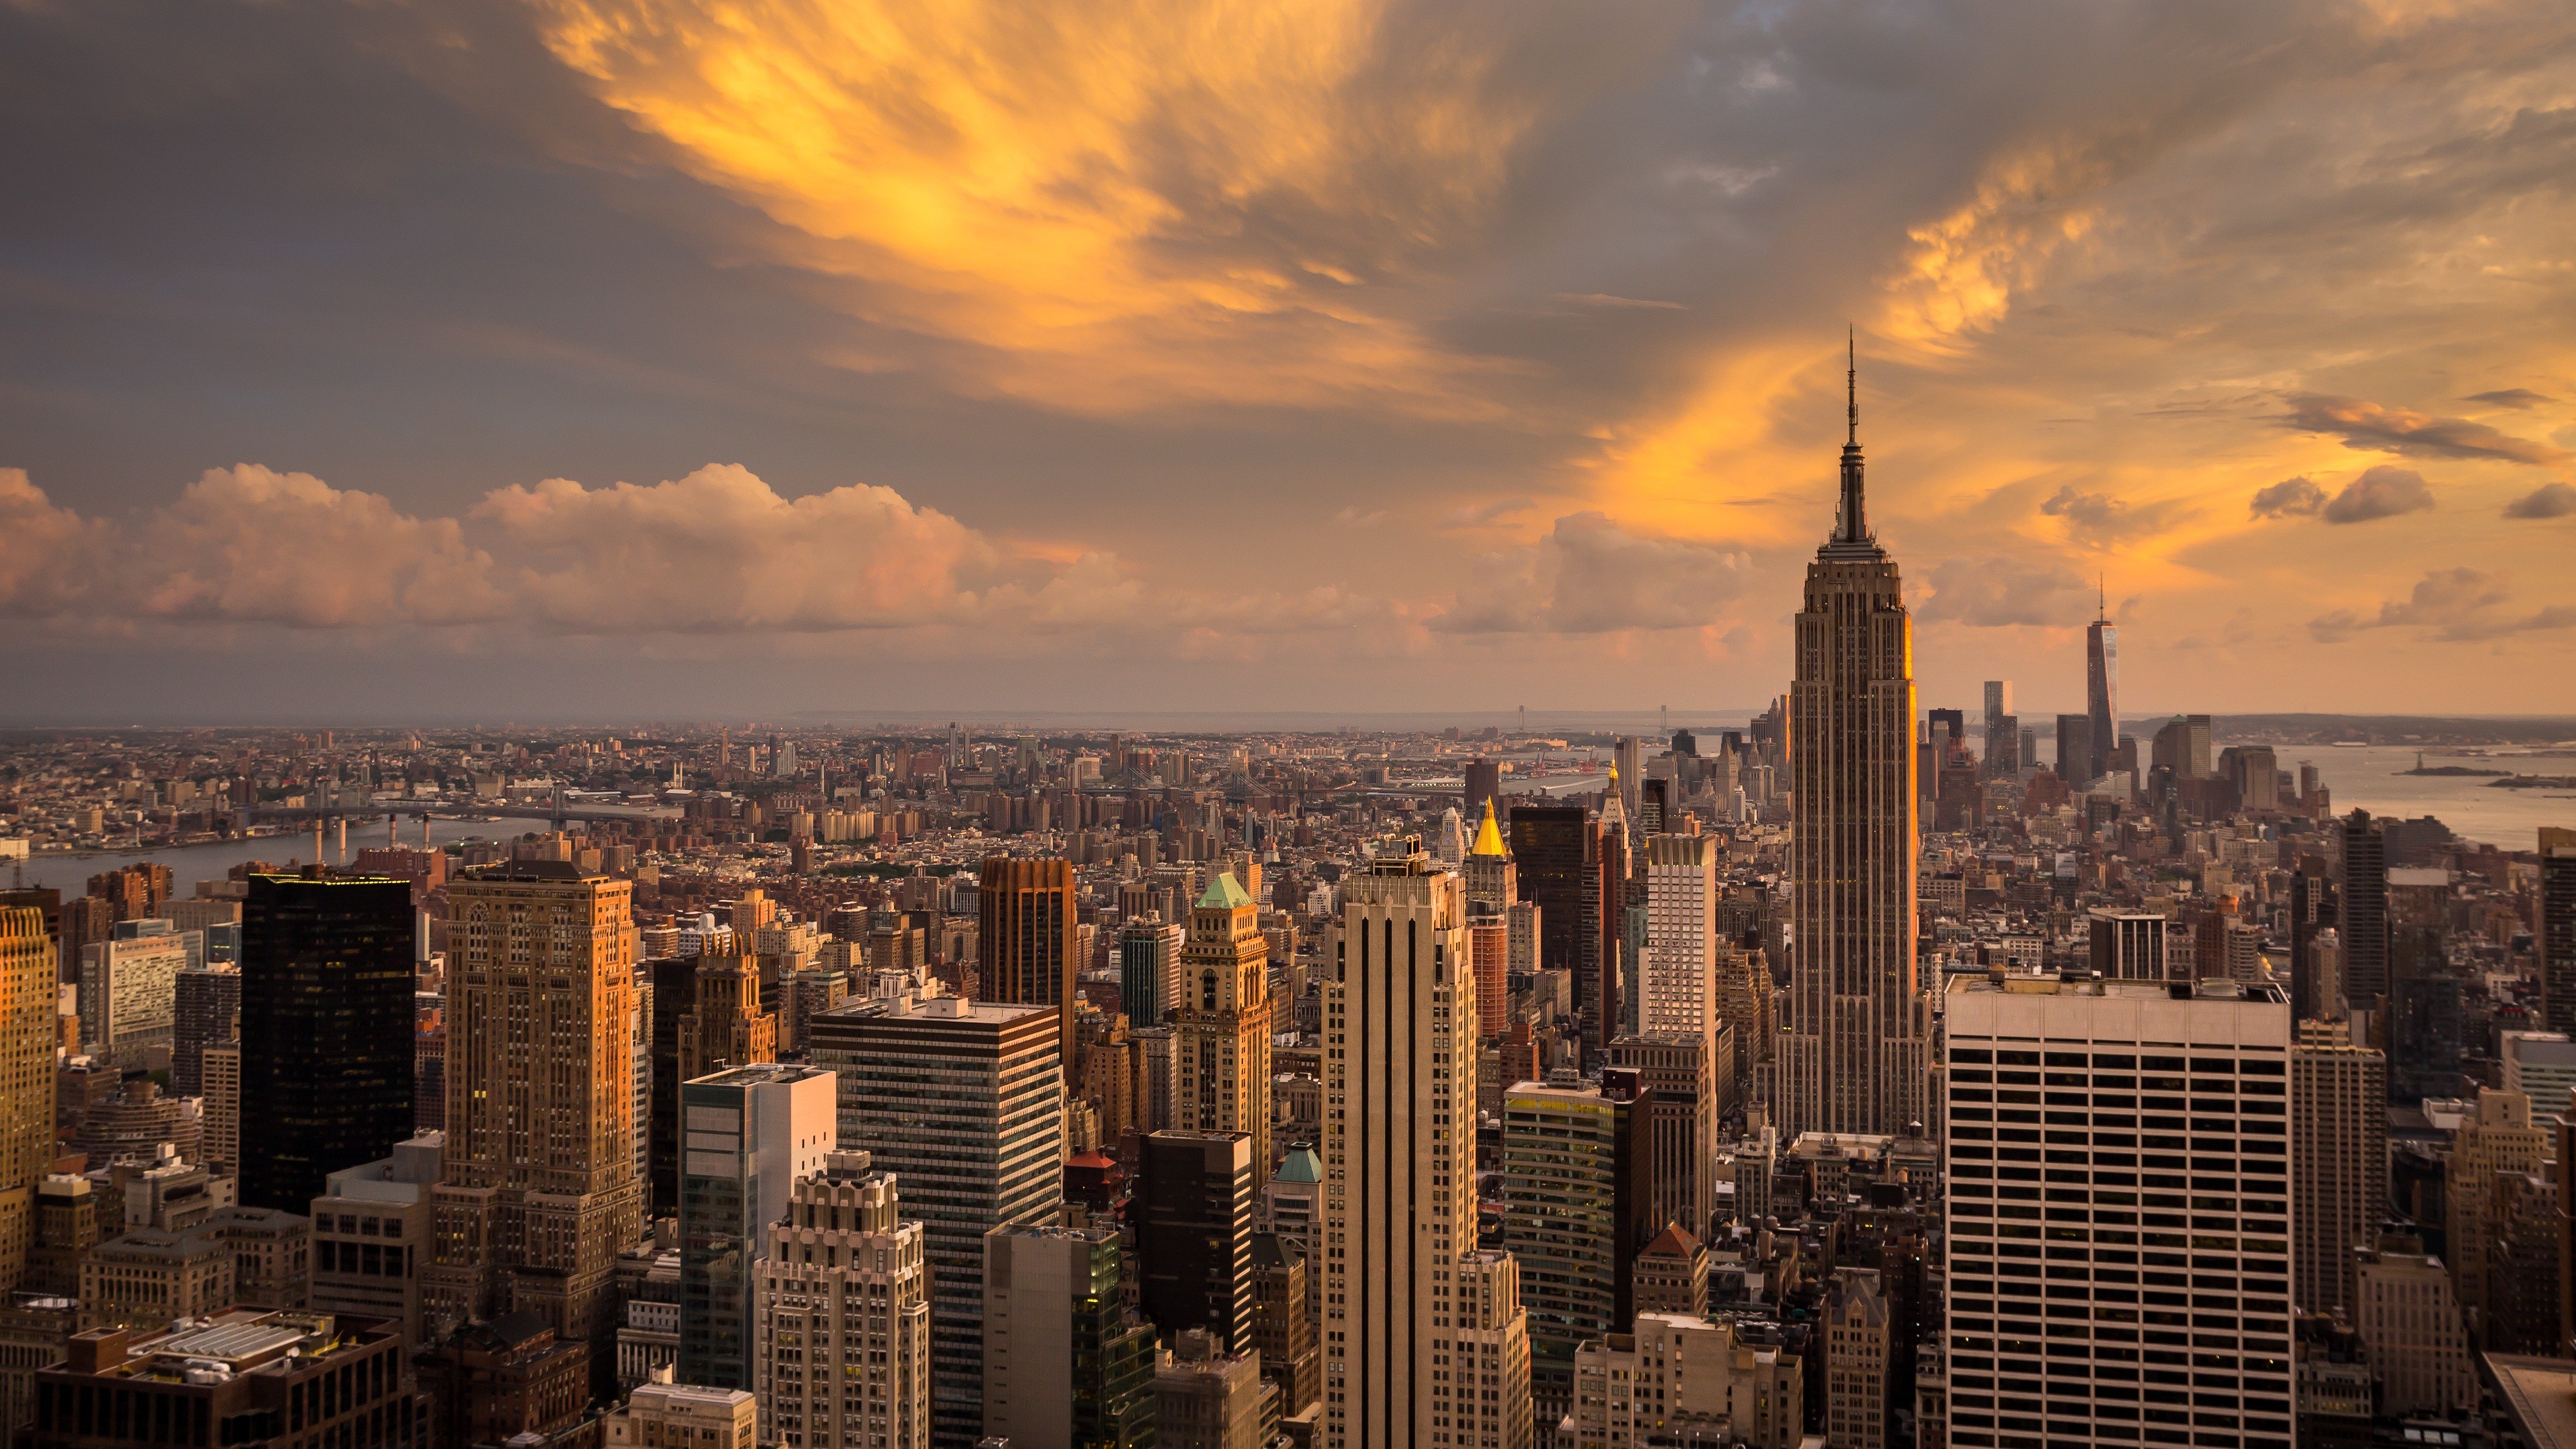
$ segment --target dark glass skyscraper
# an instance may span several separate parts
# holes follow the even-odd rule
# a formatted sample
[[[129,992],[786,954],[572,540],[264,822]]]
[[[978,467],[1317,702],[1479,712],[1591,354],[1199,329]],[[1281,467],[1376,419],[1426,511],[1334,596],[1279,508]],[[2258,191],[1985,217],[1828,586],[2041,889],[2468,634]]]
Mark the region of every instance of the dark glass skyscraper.
[[[2388,912],[2386,841],[2380,825],[2364,810],[2356,809],[2342,821],[2342,880],[2338,926],[2343,957],[2343,983],[2345,1000],[2355,1009],[2366,1009],[2389,991],[2390,934]]]
[[[1569,970],[1574,976],[1578,1012],[1590,1003],[1591,973],[1586,969],[1597,961],[1599,924],[1597,864],[1594,845],[1595,827],[1582,805],[1515,804],[1510,813],[1509,828],[1518,898],[1540,906],[1540,968]]]
[[[2538,833],[2541,878],[2540,903],[2543,1026],[2546,1030],[2576,1034],[2576,830],[2544,826]]]
[[[2088,625],[2087,642],[2088,685],[2087,698],[2090,727],[2089,777],[2097,779],[2110,772],[2112,755],[2119,747],[2116,696],[2116,627],[2108,620],[2106,598],[2096,620]]]
[[[1132,1190],[1130,1220],[1136,1230],[1141,1312],[1166,1339],[1190,1328],[1205,1329],[1234,1354],[1251,1347],[1253,1300],[1252,1250],[1255,1177],[1251,1135],[1242,1132],[1167,1130],[1144,1135]]]
[[[389,1157],[395,1144],[413,1135],[414,926],[408,881],[388,879],[252,876],[244,909],[240,996],[242,1054],[240,1203],[302,1214],[324,1190],[328,1173]]]

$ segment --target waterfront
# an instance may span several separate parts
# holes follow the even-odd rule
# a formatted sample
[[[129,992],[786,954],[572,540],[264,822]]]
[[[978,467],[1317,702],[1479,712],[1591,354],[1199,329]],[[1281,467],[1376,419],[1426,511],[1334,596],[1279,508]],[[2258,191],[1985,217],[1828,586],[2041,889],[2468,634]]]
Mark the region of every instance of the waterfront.
[[[40,855],[0,870],[0,879],[16,879],[14,872],[22,871],[26,886],[57,888],[72,896],[82,892],[89,878],[139,861],[156,861],[172,869],[176,895],[192,895],[197,880],[224,878],[232,867],[249,861],[301,865],[311,858],[313,835],[310,831],[136,852],[98,852],[67,855]],[[429,839],[433,845],[514,838],[530,830],[546,830],[546,822],[535,820],[463,820],[439,818],[430,822]],[[381,819],[370,828],[352,822],[346,859],[353,860],[359,850],[388,842]],[[422,843],[419,822],[404,820],[401,843],[417,848]],[[342,864],[336,831],[326,836],[325,863]]]

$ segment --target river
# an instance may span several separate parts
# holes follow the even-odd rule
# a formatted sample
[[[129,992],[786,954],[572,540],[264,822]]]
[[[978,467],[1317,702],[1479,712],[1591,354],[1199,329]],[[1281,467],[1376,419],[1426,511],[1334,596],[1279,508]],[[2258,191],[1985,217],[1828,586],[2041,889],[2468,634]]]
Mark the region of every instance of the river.
[[[312,853],[312,833],[269,836],[141,852],[38,856],[0,868],[0,882],[10,882],[21,867],[26,886],[59,888],[68,896],[82,894],[89,877],[147,859],[166,865],[173,871],[175,895],[190,896],[198,879],[223,879],[232,867],[253,860],[282,865],[306,863]],[[540,820],[465,820],[434,818],[429,827],[429,842],[439,845],[469,841],[506,839],[549,827]],[[387,843],[382,820],[370,826],[351,822],[347,858],[353,861],[358,850]],[[417,820],[404,820],[401,842],[416,849],[422,841]],[[325,863],[341,864],[336,829],[325,833]]]

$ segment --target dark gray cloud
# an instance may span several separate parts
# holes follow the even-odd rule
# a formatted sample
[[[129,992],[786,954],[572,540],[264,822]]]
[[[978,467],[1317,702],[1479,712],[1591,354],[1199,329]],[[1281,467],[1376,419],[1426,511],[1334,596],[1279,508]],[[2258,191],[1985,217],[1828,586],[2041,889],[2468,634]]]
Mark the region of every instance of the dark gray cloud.
[[[2319,485],[2303,475],[2283,480],[2257,491],[2250,503],[2250,515],[2257,518],[2278,518],[2316,515],[2327,505],[2327,495]]]
[[[2576,515],[2576,487],[2564,482],[2551,482],[2511,502],[2504,508],[2504,516],[2511,519],[2530,520],[2551,519]]]
[[[2328,524],[2349,524],[2373,521],[2435,508],[2434,496],[2420,473],[2383,464],[2367,470],[2337,492],[2321,509],[2321,516]]]
[[[2466,400],[2519,410],[2526,410],[2554,400],[2548,396],[2529,389],[2519,387],[2472,394]]]
[[[2351,448],[2455,459],[2498,459],[2529,463],[2549,463],[2566,456],[2558,450],[2467,419],[2431,416],[2350,397],[2302,393],[2290,399],[2291,410],[2282,422],[2295,430],[2335,434]]]

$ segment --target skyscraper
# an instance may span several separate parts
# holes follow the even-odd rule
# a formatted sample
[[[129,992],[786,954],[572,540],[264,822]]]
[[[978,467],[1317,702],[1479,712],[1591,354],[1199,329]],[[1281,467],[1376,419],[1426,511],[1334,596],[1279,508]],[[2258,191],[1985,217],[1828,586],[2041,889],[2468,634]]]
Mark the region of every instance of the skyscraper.
[[[1628,911],[1631,882],[1632,836],[1622,783],[1615,768],[1603,796],[1603,812],[1591,831],[1593,885],[1588,896],[1595,914],[1591,923],[1595,937],[1587,964],[1590,984],[1580,1003],[1585,1063],[1598,1063],[1613,1038],[1633,1028],[1630,976],[1637,970],[1635,946],[1642,943],[1632,938]]]
[[[1121,1006],[1133,1028],[1159,1028],[1180,997],[1180,957],[1187,934],[1182,926],[1164,921],[1157,913],[1127,920],[1120,930],[1117,945],[1121,982]]]
[[[2338,926],[2343,997],[2354,1010],[2375,1009],[2390,990],[2389,960],[2391,940],[2388,906],[2386,840],[2379,824],[2365,810],[2355,809],[2341,822],[2341,882]]]
[[[2110,772],[2112,753],[2119,747],[2117,702],[2117,629],[2107,618],[2107,596],[2105,592],[2097,618],[2087,626],[2087,713],[2089,721],[2089,778],[2097,779]]]
[[[49,1172],[54,1152],[58,954],[41,909],[34,907],[0,907],[0,1294],[16,1289],[24,1281],[36,1235],[36,1184]]]
[[[2356,1251],[2373,1245],[2387,1199],[2387,1067],[2381,1051],[2351,1043],[2345,1022],[2302,1021],[2291,1057],[2294,1284],[2297,1305],[2303,1313],[2357,1315]]]
[[[1067,859],[985,859],[978,886],[979,931],[977,948],[981,999],[998,1003],[1053,1006],[1058,1009],[1058,1053],[1068,1074],[1074,1060],[1077,904],[1072,865]]]
[[[243,1205],[303,1214],[334,1172],[382,1159],[413,1133],[415,982],[412,959],[414,926],[408,883],[389,879],[253,876],[247,886],[239,986],[242,1040],[254,1047],[242,1057],[240,1199]]]
[[[1165,1015],[1173,1030],[1172,1127],[1205,1132],[1239,1132],[1248,1135],[1254,1193],[1269,1174],[1272,1015],[1268,979],[1268,944],[1259,927],[1258,907],[1230,869],[1211,870],[1206,889],[1192,908],[1181,962],[1179,999]]]
[[[2543,1026],[2548,1030],[2576,1035],[2576,829],[2543,827],[2538,830],[2540,877],[2539,899]]]
[[[902,1215],[923,1225],[932,1275],[933,1439],[944,1449],[967,1449],[983,1431],[985,1234],[1001,1224],[1054,1224],[1062,1204],[1063,1079],[1053,1007],[970,1002],[953,996],[917,1001],[900,996],[853,1003],[815,1017],[811,1025],[811,1060],[838,1073],[840,1146],[869,1152],[878,1170],[893,1172],[904,1189]]]
[[[681,1196],[681,1333],[678,1368],[680,1381],[715,1388],[750,1389],[755,1383],[754,1298],[772,1227],[785,1215],[796,1182],[822,1169],[836,1145],[836,1098],[833,1072],[805,1065],[764,1063],[733,1067],[683,1083],[680,1098],[686,1133]]]
[[[1793,779],[1792,872],[1795,929],[1789,1012],[1780,1034],[1780,1111],[1784,1139],[1811,1130],[1892,1134],[1925,1118],[1929,1010],[1916,985],[1917,852],[1911,624],[1897,567],[1865,524],[1855,373],[1841,467],[1841,509],[1835,532],[1810,564],[1796,630],[1796,670],[1789,699],[1789,761]]]
[[[1153,1326],[1125,1310],[1118,1229],[1112,1227],[1072,1228],[1016,1224],[997,1227],[985,1238],[986,1266],[978,1276],[983,1298],[981,1320],[988,1326],[981,1407],[982,1435],[1032,1449],[1123,1449],[1152,1442],[1156,1352]]]
[[[434,1331],[523,1311],[535,1311],[566,1341],[603,1345],[614,1335],[612,1278],[617,1255],[639,1239],[643,1189],[635,1174],[630,1021],[635,949],[630,882],[584,872],[571,862],[515,861],[450,884],[447,1119],[441,1182],[433,1194],[436,1255],[423,1283],[424,1313]]]
[[[1140,1310],[1165,1339],[1190,1328],[1208,1331],[1223,1351],[1240,1353],[1251,1347],[1253,1301],[1252,1242],[1256,1195],[1250,1137],[1245,1133],[1172,1129],[1144,1135],[1130,1184],[1129,1222],[1135,1235]]]
[[[1539,907],[1539,966],[1572,972],[1578,1009],[1591,985],[1588,967],[1598,953],[1598,903],[1594,860],[1596,828],[1580,805],[1517,803],[1507,823],[1519,899]]]
[[[176,980],[171,1084],[174,1096],[196,1096],[202,1094],[201,1057],[205,1048],[234,1038],[240,1006],[241,977],[237,965],[211,965],[182,970]]]
[[[895,1175],[874,1169],[869,1153],[835,1151],[822,1168],[795,1183],[785,1219],[776,1227],[771,1256],[759,1269],[756,1393],[761,1424],[778,1441],[815,1449],[926,1449],[931,1435],[931,1349],[928,1269],[921,1224],[899,1222]]]
[[[1503,1129],[1504,1243],[1520,1267],[1528,1329],[1534,1423],[1553,1426],[1573,1411],[1576,1350],[1583,1341],[1619,1331],[1634,1318],[1632,1264],[1663,1224],[1654,1214],[1649,1101],[1642,1098],[1637,1071],[1611,1067],[1602,1086],[1550,1086],[1532,1081],[1515,1085],[1506,1093]]]
[[[2099,1445],[2223,1443],[2246,1449],[2291,1449],[2293,1438],[2288,1070],[2291,1010],[2278,988],[2210,980],[2190,989],[2155,981],[1954,979],[1945,1014],[1949,1061],[1943,1149],[1952,1171],[1946,1210],[1951,1443],[1982,1444],[2042,1439]],[[2070,1148],[2061,1132],[2044,1149],[2007,1104],[2043,1086],[2052,1112],[2090,1110],[2091,1142]],[[2044,1286],[2036,1256],[2044,1243],[2079,1245],[2048,1259]],[[2046,1340],[2046,1381],[2013,1377],[2033,1367]]]
[[[1706,1034],[1714,1022],[1713,952],[1716,941],[1716,842],[1713,836],[1657,835],[1647,839],[1646,882],[1648,929],[1645,956],[1639,967],[1640,1032]]]
[[[682,1014],[678,1034],[677,1078],[684,1083],[715,1073],[722,1066],[745,1066],[777,1059],[777,1017],[762,1010],[759,967],[756,956],[709,955],[698,958],[690,1007]]]
[[[1328,946],[1324,1001],[1324,1153],[1323,1340],[1326,1448],[1526,1449],[1529,1439],[1527,1323],[1511,1256],[1477,1251],[1476,1122],[1478,1046],[1465,963],[1463,888],[1456,874],[1434,872],[1416,842],[1388,847],[1343,881],[1343,909]]]
[[[1984,736],[1986,772],[1991,775],[2011,775],[2022,767],[2018,741],[2019,729],[2014,709],[2012,680],[1990,680],[1984,682]]]

